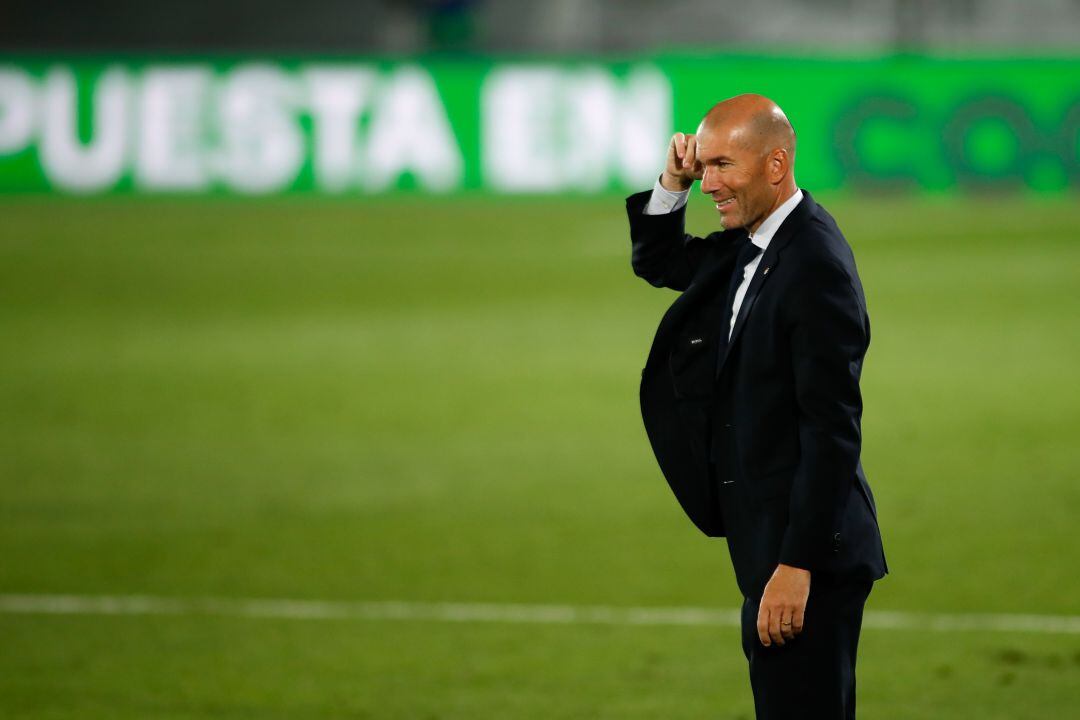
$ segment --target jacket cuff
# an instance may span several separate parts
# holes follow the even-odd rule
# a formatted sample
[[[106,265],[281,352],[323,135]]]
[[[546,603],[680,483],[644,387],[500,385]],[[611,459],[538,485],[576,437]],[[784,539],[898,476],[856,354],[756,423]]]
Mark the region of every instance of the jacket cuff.
[[[825,538],[817,538],[809,541],[795,537],[789,530],[785,535],[782,542],[778,561],[783,564],[812,571],[825,565],[828,558],[840,551],[841,538],[840,533],[833,533]]]
[[[648,205],[652,192],[650,189],[642,192],[634,193],[626,198],[626,205],[628,213],[640,215],[644,215],[644,208]]]
[[[633,226],[645,228],[663,230],[673,226],[677,228],[680,236],[685,223],[686,205],[667,213],[652,215],[646,214],[645,210],[652,196],[652,190],[632,194],[625,199],[627,214]]]

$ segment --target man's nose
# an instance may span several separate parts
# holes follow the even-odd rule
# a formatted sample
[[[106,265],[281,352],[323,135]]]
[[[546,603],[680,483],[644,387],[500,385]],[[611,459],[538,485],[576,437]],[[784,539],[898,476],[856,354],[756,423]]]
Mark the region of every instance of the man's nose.
[[[706,166],[702,177],[701,186],[701,191],[706,194],[711,194],[720,188],[716,179],[714,169]]]

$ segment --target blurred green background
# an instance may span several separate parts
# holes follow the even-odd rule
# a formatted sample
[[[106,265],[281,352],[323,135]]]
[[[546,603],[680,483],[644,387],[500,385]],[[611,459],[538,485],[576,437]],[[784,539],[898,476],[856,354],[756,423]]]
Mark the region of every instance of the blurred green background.
[[[723,540],[706,540],[687,523],[655,466],[639,419],[636,384],[657,321],[675,295],[633,277],[621,200],[443,199],[214,201],[5,199],[0,250],[0,479],[0,591],[6,594],[144,595],[729,608],[740,602]],[[891,574],[875,585],[868,611],[1077,615],[1080,584],[1076,575],[1080,419],[1073,376],[1080,347],[1080,252],[1076,203],[1064,201],[875,199],[818,195],[837,218],[855,251],[868,299],[874,337],[865,367],[864,465],[876,494]],[[752,705],[737,629],[367,620],[0,614],[0,703],[5,717],[750,718]],[[859,659],[860,712],[876,718],[1063,718],[1080,704],[1080,635],[865,628]],[[690,227],[703,234],[716,224],[708,202],[692,197]]]
[[[890,572],[870,594],[857,663],[859,717],[887,720],[1023,720],[1080,716],[1080,400],[1075,373],[1080,351],[1080,4],[1062,0],[674,1],[266,0],[110,2],[8,0],[0,12],[0,720],[109,719],[626,720],[754,717],[747,667],[730,613],[741,603],[724,540],[707,540],[686,520],[657,468],[640,420],[637,384],[658,320],[677,295],[633,276],[623,196],[653,184],[673,130],[691,131],[713,102],[744,91],[771,95],[800,133],[796,179],[835,216],[853,248],[867,296],[873,338],[864,368],[863,465],[874,490]],[[695,191],[687,222],[697,235],[717,228],[715,210]]]

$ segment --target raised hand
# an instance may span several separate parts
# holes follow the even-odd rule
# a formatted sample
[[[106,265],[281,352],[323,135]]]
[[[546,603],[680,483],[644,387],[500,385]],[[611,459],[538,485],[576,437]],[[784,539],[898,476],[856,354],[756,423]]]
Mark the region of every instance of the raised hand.
[[[696,157],[697,144],[695,135],[677,132],[672,136],[668,149],[666,166],[661,179],[661,185],[671,191],[684,191],[689,189],[694,181],[702,178],[704,169],[701,163],[697,162]]]

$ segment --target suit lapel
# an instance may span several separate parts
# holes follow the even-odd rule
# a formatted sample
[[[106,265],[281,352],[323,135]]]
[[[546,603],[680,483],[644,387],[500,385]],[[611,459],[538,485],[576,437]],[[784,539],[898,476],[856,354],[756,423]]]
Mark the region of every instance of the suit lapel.
[[[751,280],[735,321],[729,340],[717,368],[716,375],[719,377],[738,340],[756,301],[769,277],[780,262],[781,252],[792,238],[797,230],[811,214],[813,201],[808,192],[803,191],[804,196],[802,200],[792,211],[777,230],[763,255]]]

